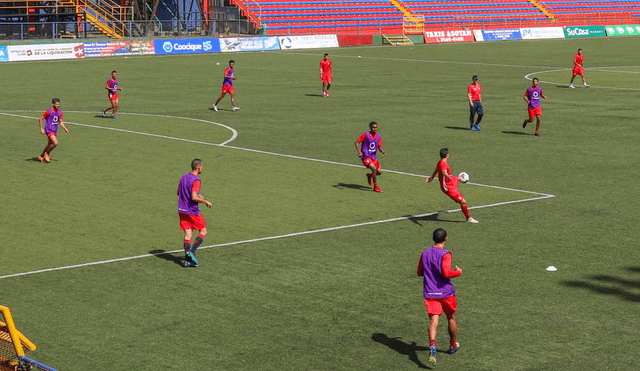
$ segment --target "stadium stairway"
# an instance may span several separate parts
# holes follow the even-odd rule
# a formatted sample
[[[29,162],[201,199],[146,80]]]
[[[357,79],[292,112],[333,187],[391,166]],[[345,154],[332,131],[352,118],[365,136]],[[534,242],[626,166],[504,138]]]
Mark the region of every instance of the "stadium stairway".
[[[91,0],[61,0],[60,3],[63,6],[71,6],[75,7],[77,13],[85,13],[87,22],[97,30],[106,36],[113,38],[123,38],[126,34],[126,25],[125,21],[132,19],[133,11],[133,7],[129,6],[122,6],[106,2],[97,3]]]

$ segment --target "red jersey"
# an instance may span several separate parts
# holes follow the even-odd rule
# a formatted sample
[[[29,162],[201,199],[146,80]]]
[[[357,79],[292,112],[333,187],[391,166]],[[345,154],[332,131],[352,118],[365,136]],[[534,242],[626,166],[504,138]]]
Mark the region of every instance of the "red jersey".
[[[322,74],[326,74],[327,75],[331,74],[331,70],[332,64],[331,60],[327,59],[327,60],[322,59],[320,63],[320,67],[322,71]]]
[[[468,92],[469,94],[470,92],[472,101],[480,101],[481,99],[481,84],[478,83],[476,84],[470,84],[468,88]]]
[[[438,163],[436,169],[438,176],[441,188],[441,190],[445,193],[449,192],[457,187],[457,183],[453,180],[448,180],[444,175],[445,173],[451,176],[451,171],[449,166],[447,162],[441,159]]]
[[[576,54],[574,57],[573,62],[574,60],[574,66],[577,66],[582,67],[583,61],[583,57],[585,57],[581,54]]]

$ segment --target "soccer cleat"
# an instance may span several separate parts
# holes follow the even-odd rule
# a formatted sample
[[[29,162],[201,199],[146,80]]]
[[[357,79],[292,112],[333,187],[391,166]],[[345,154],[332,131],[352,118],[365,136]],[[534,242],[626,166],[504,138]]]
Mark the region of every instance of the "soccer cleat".
[[[218,112],[218,109],[216,104],[213,104],[213,107],[214,111]]]
[[[373,190],[374,192],[383,193],[383,189],[382,191],[378,186],[375,186]]]
[[[535,133],[534,135],[539,137],[541,135],[539,133]]]
[[[475,124],[474,126],[476,127],[477,131],[481,131],[482,130],[480,126],[478,125],[480,124]]]
[[[112,120],[113,119],[116,119],[117,118],[116,115],[111,115]]]
[[[477,131],[478,129],[477,130],[476,125],[471,125],[471,129],[469,130],[473,131]]]
[[[48,153],[44,153],[44,160],[47,164],[48,163],[51,161],[50,157]]]
[[[37,160],[43,163],[45,163],[44,157],[42,156],[40,156],[36,159],[39,159]]]
[[[193,263],[194,263],[196,267],[199,265],[197,259],[195,257],[194,253],[190,252],[188,252],[189,260]]]
[[[328,91],[326,93],[326,97],[330,97],[328,96],[330,95]]]
[[[585,89],[586,88],[590,87],[590,85],[586,84],[584,84]]]
[[[106,116],[106,110],[103,110],[102,113],[102,117],[105,118]]]
[[[478,221],[471,217],[470,216],[467,220],[467,222],[474,223],[479,223]]]
[[[436,366],[437,360],[437,351],[435,346],[433,345],[431,346],[430,347],[430,353],[428,362],[432,368]]]
[[[234,106],[232,107],[232,111],[235,111],[240,109],[240,107]]]
[[[525,120],[522,125],[522,128],[526,128],[528,122],[529,121]]]
[[[197,267],[200,265],[198,264],[193,262],[185,261],[183,265],[185,267]]]
[[[573,88],[572,89],[576,87],[572,84],[571,85],[570,83],[569,88]]]
[[[455,348],[450,346],[449,350],[446,352],[449,354],[453,354],[459,350],[460,348],[460,343],[458,342],[455,343]]]
[[[324,93],[323,91],[323,97],[327,97],[328,95],[329,94],[325,91]]]
[[[368,173],[367,176],[368,184],[371,185],[372,185],[372,174]]]

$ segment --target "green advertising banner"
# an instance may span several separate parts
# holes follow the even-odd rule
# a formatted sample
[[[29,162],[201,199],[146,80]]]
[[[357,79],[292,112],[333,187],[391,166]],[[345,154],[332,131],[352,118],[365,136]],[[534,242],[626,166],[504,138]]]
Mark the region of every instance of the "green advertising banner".
[[[608,36],[612,36],[633,35],[640,35],[640,25],[621,25],[617,26],[605,26],[606,31]]]
[[[586,37],[596,37],[600,36],[601,37],[606,36],[605,30],[604,26],[566,26],[564,28],[565,38]]]

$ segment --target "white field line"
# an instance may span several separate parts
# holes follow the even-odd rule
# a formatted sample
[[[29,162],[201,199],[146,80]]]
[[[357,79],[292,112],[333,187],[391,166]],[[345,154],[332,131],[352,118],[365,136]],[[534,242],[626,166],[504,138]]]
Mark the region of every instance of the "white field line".
[[[533,79],[532,75],[544,74],[544,73],[564,71],[571,71],[571,68],[564,68],[558,69],[547,70],[530,73],[524,76],[525,79],[529,80]],[[621,90],[626,91],[640,91],[640,88],[624,88],[616,87],[598,86],[590,85],[590,88],[599,89]],[[614,71],[606,70],[606,68],[618,68],[616,67],[593,67],[591,68],[585,68],[585,70],[594,70],[600,72],[607,72],[630,73],[640,73],[640,72],[630,71]],[[568,85],[565,83],[552,82],[548,81],[539,80],[540,83],[543,83],[557,85]],[[638,67],[636,66],[625,66],[621,68],[628,67]],[[538,77],[537,75],[533,77]]]
[[[404,220],[460,211],[460,209],[454,209],[445,211],[393,218],[347,225],[326,228],[315,230],[237,241],[200,247],[199,249],[204,249],[216,247],[222,247],[284,238],[344,229]],[[352,167],[361,167],[361,165],[350,164],[331,161],[277,153],[253,149],[223,145],[231,140],[229,140],[222,144],[210,143],[141,132],[65,121],[65,123],[81,126],[109,130],[182,141],[213,146],[289,158]],[[45,269],[0,276],[1,279],[34,274],[103,264],[161,255],[183,252],[183,250],[175,250],[166,252],[113,259]],[[469,207],[469,209],[478,209],[539,200],[556,197],[554,195],[524,190],[474,183],[466,183],[468,184],[536,195],[541,196],[531,198]],[[384,170],[387,172],[410,176],[426,178],[426,175],[390,170]],[[33,117],[0,112],[1,115],[32,119],[38,119]],[[186,118],[184,119],[213,123],[205,120]],[[235,133],[231,141],[236,137],[237,132],[233,128],[227,127]],[[150,115],[149,116],[176,118],[172,116]],[[82,111],[67,111],[78,113],[94,113]],[[129,114],[145,116],[148,114],[134,113]],[[41,112],[39,111],[17,111],[21,112]]]
[[[433,212],[422,214],[398,217],[374,221],[339,226],[307,231],[251,239],[204,246],[199,247],[199,250],[220,247],[225,247],[257,242],[287,238],[318,233],[329,232],[346,229],[405,220],[461,211],[460,209],[446,210],[448,211]],[[143,258],[184,252],[184,249],[170,251],[120,258],[79,264],[45,269],[0,276],[0,279],[30,275],[48,272],[71,269],[103,264],[119,262]],[[484,205],[469,207],[469,209],[476,209],[493,207],[512,204],[539,200],[556,197],[552,195],[544,195],[544,196],[518,200],[502,202]]]

